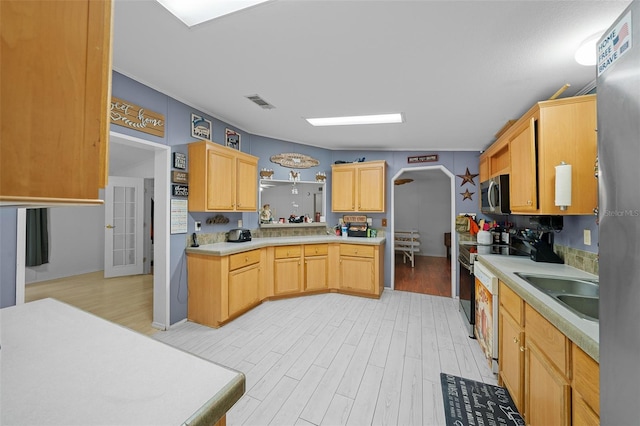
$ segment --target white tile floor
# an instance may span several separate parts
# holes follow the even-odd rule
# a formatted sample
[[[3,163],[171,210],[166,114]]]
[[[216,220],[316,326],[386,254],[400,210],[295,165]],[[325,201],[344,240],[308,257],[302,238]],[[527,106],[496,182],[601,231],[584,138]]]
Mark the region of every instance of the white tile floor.
[[[242,371],[246,376],[246,393],[227,414],[228,425],[370,425],[445,425],[439,373],[444,372],[491,384],[498,383],[476,341],[467,337],[455,299],[386,290],[379,300],[336,294],[324,294],[266,302],[218,330],[188,322],[155,334],[154,338],[218,363]]]

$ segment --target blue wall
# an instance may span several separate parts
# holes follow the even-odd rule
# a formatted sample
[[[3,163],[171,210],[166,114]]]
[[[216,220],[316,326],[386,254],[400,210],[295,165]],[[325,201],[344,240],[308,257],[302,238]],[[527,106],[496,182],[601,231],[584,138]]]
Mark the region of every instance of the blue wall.
[[[112,95],[164,115],[166,121],[164,138],[141,133],[121,126],[111,125],[111,130],[171,147],[172,152],[188,153],[186,144],[194,140],[190,130],[191,113],[202,115],[213,122],[213,141],[223,142],[225,127],[237,131],[241,136],[241,150],[259,157],[259,168],[273,168],[275,179],[288,179],[288,170],[270,162],[271,155],[287,152],[304,153],[319,160],[319,166],[303,171],[303,180],[311,180],[317,171],[324,171],[328,177],[326,192],[331,193],[330,165],[337,160],[351,161],[357,158],[365,157],[367,161],[384,160],[388,163],[386,190],[389,195],[392,177],[402,168],[409,168],[407,156],[438,153],[439,161],[432,163],[418,163],[415,167],[442,165],[455,175],[463,175],[468,167],[471,173],[478,173],[478,152],[454,151],[422,151],[418,152],[378,151],[333,151],[249,134],[200,111],[118,73],[113,72]],[[1,240],[0,251],[0,307],[15,305],[15,251],[16,209],[7,207],[0,209]],[[170,236],[170,319],[171,325],[187,317],[187,278],[185,248],[188,234],[175,234]],[[565,218],[565,231],[558,236],[556,242],[590,251],[597,251],[597,228],[591,226],[594,245],[587,247],[582,246],[582,229],[595,221],[593,217]],[[242,218],[246,227],[254,228],[258,221],[258,213],[225,213],[231,221],[225,225],[206,225],[205,220],[212,215],[208,213],[191,213],[189,217],[189,229],[193,229],[193,222],[197,220],[203,222],[203,232],[224,232],[237,226],[237,220]],[[456,212],[478,212],[478,178],[475,186],[468,184],[460,187],[461,179],[456,177]],[[380,229],[382,218],[390,219],[391,197],[387,196],[386,214],[372,214],[373,226]],[[387,244],[385,256],[385,285],[390,285],[391,244]],[[331,213],[328,207],[327,212],[327,223],[336,223],[340,215]],[[461,193],[467,189],[475,193],[472,200],[463,200]],[[429,145],[429,140],[425,136],[425,145]]]

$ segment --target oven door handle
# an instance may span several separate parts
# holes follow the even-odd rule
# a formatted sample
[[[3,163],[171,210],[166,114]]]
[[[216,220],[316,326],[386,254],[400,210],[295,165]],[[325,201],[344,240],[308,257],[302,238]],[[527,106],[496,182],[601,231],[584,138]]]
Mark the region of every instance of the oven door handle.
[[[472,265],[463,260],[459,258],[458,261],[465,269],[469,271],[470,275],[473,273],[472,270]]]

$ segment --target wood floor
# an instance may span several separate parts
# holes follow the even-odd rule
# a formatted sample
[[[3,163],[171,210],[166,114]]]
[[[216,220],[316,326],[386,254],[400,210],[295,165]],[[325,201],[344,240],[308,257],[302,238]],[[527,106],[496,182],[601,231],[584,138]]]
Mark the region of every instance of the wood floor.
[[[100,317],[150,336],[158,330],[151,327],[153,304],[153,275],[141,275],[113,278],[104,278],[103,271],[85,274],[25,285],[25,302],[51,297],[96,315]]]
[[[445,257],[421,256],[415,256],[414,267],[412,268],[410,262],[403,263],[401,256],[396,255],[395,266],[395,290],[399,290],[447,297],[451,297],[451,260]]]
[[[385,290],[380,300],[331,293],[267,302],[217,330],[189,322],[180,323],[166,331],[158,331],[152,338],[245,373],[247,381],[245,394],[227,414],[228,425],[370,425],[445,425],[439,373],[445,372],[492,384],[497,383],[476,341],[466,337],[456,299],[399,291]]]

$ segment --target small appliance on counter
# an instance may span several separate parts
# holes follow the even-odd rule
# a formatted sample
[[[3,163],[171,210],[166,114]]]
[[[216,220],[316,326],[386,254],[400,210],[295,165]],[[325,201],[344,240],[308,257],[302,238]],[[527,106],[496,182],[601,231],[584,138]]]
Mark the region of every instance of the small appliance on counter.
[[[367,216],[361,215],[344,215],[343,218],[343,224],[347,224],[347,235],[350,237],[368,237],[368,225]]]
[[[227,242],[246,242],[251,241],[251,234],[250,230],[241,228],[232,229],[228,232],[227,237]]]
[[[517,249],[528,253],[531,260],[538,262],[553,263],[565,263],[553,250],[553,232],[536,231],[528,229],[524,229],[514,233],[512,240],[512,246]]]

